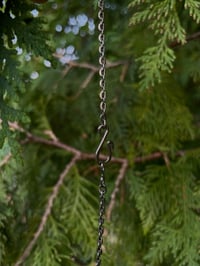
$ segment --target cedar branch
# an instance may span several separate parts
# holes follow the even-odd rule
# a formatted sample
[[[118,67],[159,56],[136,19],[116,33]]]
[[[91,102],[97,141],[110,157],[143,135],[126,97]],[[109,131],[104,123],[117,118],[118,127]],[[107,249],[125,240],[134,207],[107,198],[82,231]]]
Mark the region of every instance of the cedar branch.
[[[13,123],[9,122],[10,128],[13,130],[17,130],[25,134],[26,138],[22,143],[37,143],[55,147],[60,148],[68,152],[73,154],[73,158],[71,160],[66,166],[64,170],[60,175],[57,182],[53,188],[52,192],[49,197],[47,203],[44,213],[42,216],[41,221],[32,239],[29,243],[25,249],[23,253],[15,264],[14,266],[20,266],[26,259],[30,254],[34,247],[38,239],[43,231],[49,216],[51,214],[53,203],[59,192],[59,190],[63,183],[65,177],[69,172],[71,168],[75,165],[77,161],[84,160],[95,160],[97,156],[93,153],[86,153],[79,150],[75,148],[61,142],[55,136],[54,133],[47,135],[53,135],[54,137],[53,139],[47,139],[34,135],[31,133],[20,127],[17,123]],[[120,185],[124,178],[129,165],[128,159],[116,157],[112,157],[111,162],[121,164],[120,170],[115,182],[115,186],[113,190],[106,214],[107,219],[110,220],[115,205],[117,194],[119,190]],[[163,152],[156,152],[147,156],[137,157],[134,159],[134,163],[142,163],[148,161],[155,160],[159,158],[163,158]],[[101,154],[99,159],[106,160],[107,156]],[[183,156],[185,152],[179,151],[176,156]]]
[[[15,266],[20,266],[26,259],[30,254],[34,247],[38,239],[43,231],[46,224],[49,216],[51,213],[53,205],[53,203],[58,194],[59,190],[63,183],[65,176],[69,173],[70,169],[74,166],[76,162],[79,158],[79,156],[77,153],[66,166],[63,172],[61,173],[57,182],[53,188],[52,192],[49,198],[43,215],[40,223],[32,239],[29,243],[25,249],[23,253],[20,257],[15,264]]]

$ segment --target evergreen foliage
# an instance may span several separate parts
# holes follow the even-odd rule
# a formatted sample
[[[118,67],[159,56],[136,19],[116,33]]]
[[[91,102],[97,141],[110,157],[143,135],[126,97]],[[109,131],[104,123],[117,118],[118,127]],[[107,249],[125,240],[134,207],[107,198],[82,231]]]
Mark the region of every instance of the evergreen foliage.
[[[161,75],[162,71],[166,71],[170,73],[173,67],[173,63],[176,57],[174,51],[170,47],[170,42],[176,41],[177,43],[184,44],[186,41],[186,29],[181,25],[181,21],[179,13],[184,9],[188,11],[190,16],[199,24],[200,18],[199,9],[200,3],[197,1],[183,1],[186,3],[178,3],[181,1],[173,1],[169,0],[163,1],[146,1],[146,3],[143,1],[136,1],[138,0],[130,2],[130,7],[135,7],[136,11],[129,22],[133,25],[140,23],[146,23],[148,28],[153,31],[153,34],[156,35],[155,43],[153,47],[148,47],[144,52],[142,56],[138,59],[141,63],[140,70],[141,84],[139,85],[143,88],[148,88],[149,86],[153,86],[155,82],[161,82]]]
[[[0,34],[1,35],[0,44],[1,49],[0,60],[1,75],[0,82],[0,104],[2,127],[0,138],[0,146],[2,147],[5,138],[7,137],[13,147],[13,152],[15,152],[16,144],[15,146],[12,140],[12,135],[9,131],[8,121],[15,121],[26,122],[27,119],[17,105],[19,95],[24,91],[24,84],[22,81],[23,74],[20,70],[20,60],[16,57],[17,53],[17,48],[27,50],[25,51],[33,53],[37,56],[42,55],[47,58],[50,54],[50,50],[46,43],[46,37],[44,38],[45,31],[42,31],[42,20],[38,18],[34,20],[30,12],[36,7],[22,0],[12,1],[2,1],[1,2],[3,6],[0,12],[0,21],[1,25]]]
[[[50,0],[43,4],[38,4],[34,1],[9,0],[0,2],[0,29],[1,33],[0,46],[1,50],[0,57],[1,70],[0,87],[1,148],[0,153],[0,266],[56,266],[60,265],[75,266],[93,266],[96,249],[98,220],[98,187],[99,171],[95,159],[95,150],[100,139],[97,133],[99,108],[98,89],[98,60],[97,1],[78,1]],[[106,54],[107,60],[106,83],[108,99],[107,108],[110,137],[115,143],[114,159],[106,168],[107,198],[107,213],[103,259],[102,265],[113,266],[195,266],[200,265],[199,247],[200,243],[200,181],[199,177],[200,169],[199,125],[200,117],[199,103],[200,97],[200,47],[199,42],[200,2],[195,0],[176,1],[172,0],[134,1],[106,1],[105,27],[106,33]],[[23,48],[22,55],[16,52]]]

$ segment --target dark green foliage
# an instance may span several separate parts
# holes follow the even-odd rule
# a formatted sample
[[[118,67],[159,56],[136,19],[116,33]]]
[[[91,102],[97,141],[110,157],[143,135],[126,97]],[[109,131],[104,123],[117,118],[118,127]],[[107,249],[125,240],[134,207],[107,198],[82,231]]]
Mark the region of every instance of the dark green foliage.
[[[199,248],[200,244],[200,178],[200,132],[199,128],[200,114],[199,104],[200,98],[200,48],[199,41],[200,2],[192,0],[178,1],[167,0],[141,1],[116,1],[106,1],[106,12],[105,17],[107,69],[106,74],[108,123],[110,128],[110,139],[114,140],[115,146],[114,156],[126,159],[128,163],[128,168],[121,182],[110,221],[106,221],[106,230],[102,265],[113,266],[200,266]],[[20,0],[14,1],[9,0],[0,5],[1,52],[0,57],[0,116],[2,120],[0,162],[0,266],[13,266],[33,239],[43,219],[50,198],[65,167],[70,164],[73,156],[67,149],[56,146],[57,140],[81,151],[94,154],[100,138],[96,132],[99,123],[98,74],[98,61],[97,1],[49,1],[42,5]],[[64,178],[56,196],[49,214],[35,244],[24,261],[24,266],[77,266],[81,265],[93,266],[96,246],[98,219],[98,186],[99,170],[94,159],[85,160],[79,159]],[[113,162],[106,167],[107,200],[108,207],[121,164]],[[94,32],[88,28],[88,22],[73,33],[75,16],[86,14],[89,22],[96,24]],[[60,63],[59,59],[70,45],[76,57],[74,64]],[[10,128],[7,121],[16,121],[42,140]],[[22,162],[18,161],[18,156],[14,153],[17,143],[21,153]],[[30,74],[35,71],[40,75],[36,80],[30,80]],[[29,11],[36,9],[40,12],[38,17],[33,17]],[[43,59],[51,61],[53,67],[44,67]],[[15,49],[18,45],[25,52],[18,56]],[[25,61],[25,55],[31,53],[31,61]],[[25,116],[30,119],[29,128],[25,122]],[[11,42],[16,34],[18,43]],[[50,141],[45,143],[44,138]]]
[[[33,18],[30,12],[35,8],[35,6],[25,1],[19,0],[15,1],[9,0],[4,4],[4,8],[0,12],[0,37],[1,35],[0,44],[1,49],[0,58],[0,67],[1,71],[0,86],[0,108],[2,123],[2,128],[0,136],[0,146],[2,147],[5,137],[7,136],[12,148],[12,143],[14,144],[13,151],[15,151],[16,147],[12,140],[7,123],[9,121],[16,121],[25,122],[27,119],[22,111],[19,111],[18,98],[24,90],[23,72],[20,68],[20,61],[17,57],[17,53],[16,48],[17,46],[23,49],[24,51],[33,53],[37,56],[41,55],[47,58],[50,54],[50,48],[48,47],[46,42],[47,38],[47,34],[43,29],[43,21],[39,18]],[[17,40],[17,45],[15,44]]]

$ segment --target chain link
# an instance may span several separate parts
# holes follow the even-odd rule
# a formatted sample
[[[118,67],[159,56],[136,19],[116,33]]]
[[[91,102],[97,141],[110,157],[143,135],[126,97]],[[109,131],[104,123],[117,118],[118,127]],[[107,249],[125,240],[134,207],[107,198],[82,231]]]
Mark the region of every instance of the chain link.
[[[99,192],[99,216],[98,235],[97,251],[96,256],[96,266],[100,266],[101,264],[102,247],[103,243],[104,225],[105,206],[105,195],[106,191],[105,176],[105,170],[104,165],[102,162],[100,165],[100,169],[101,173],[100,175]]]
[[[99,130],[102,130],[102,127],[104,130],[108,129],[107,125],[106,116],[106,97],[105,78],[105,66],[106,62],[105,57],[105,46],[104,27],[104,0],[99,0],[98,7],[99,5],[98,19],[99,17],[98,31],[99,29],[99,62],[100,66],[99,73],[100,79],[99,83],[101,91],[100,92],[99,96],[101,101],[100,104],[100,109],[101,113],[100,115],[101,125],[99,126]]]
[[[99,61],[100,67],[99,72],[100,82],[99,80],[100,91],[99,95],[100,101],[100,124],[98,128],[98,130],[101,136],[101,140],[99,145],[96,151],[97,163],[98,161],[99,165],[102,163],[106,163],[110,161],[112,156],[113,144],[111,141],[106,141],[107,136],[109,132],[108,125],[107,127],[106,110],[106,97],[105,76],[105,69],[106,65],[105,52],[105,46],[104,25],[104,0],[99,0],[98,3],[99,10],[98,13],[99,22],[98,26],[99,34],[98,40],[99,38]],[[107,159],[104,160],[100,159],[100,152],[101,152],[105,142],[106,142],[108,150],[108,155]]]
[[[99,145],[96,151],[97,162],[98,162],[100,169],[99,195],[99,216],[98,235],[98,239],[96,257],[96,266],[101,266],[101,260],[103,241],[104,227],[105,205],[106,184],[105,183],[105,164],[111,160],[113,147],[113,143],[110,141],[106,141],[107,136],[109,131],[107,124],[106,113],[106,98],[105,75],[105,68],[106,64],[105,53],[105,48],[104,25],[104,0],[98,0],[98,4],[99,10],[98,14],[99,22],[98,26],[99,34],[99,61],[100,67],[99,72],[100,82],[99,80],[100,91],[99,95],[100,101],[100,124],[98,128],[101,138]],[[106,159],[100,158],[100,154],[105,142],[106,142],[108,150],[108,155]]]

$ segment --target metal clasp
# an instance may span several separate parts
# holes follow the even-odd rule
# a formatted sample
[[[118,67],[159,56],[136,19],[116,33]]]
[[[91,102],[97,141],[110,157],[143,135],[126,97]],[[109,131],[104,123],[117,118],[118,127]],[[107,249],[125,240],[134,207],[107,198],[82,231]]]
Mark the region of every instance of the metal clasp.
[[[107,163],[111,160],[112,156],[112,154],[114,146],[113,142],[109,140],[109,141],[106,142],[108,150],[108,155],[106,159],[100,159],[100,154],[107,137],[107,136],[109,132],[108,128],[106,128],[104,134],[103,134],[100,142],[98,147],[96,151],[96,158],[98,163],[100,164],[104,163],[103,164]],[[102,125],[98,128],[99,131],[103,131],[101,130],[105,127]]]

